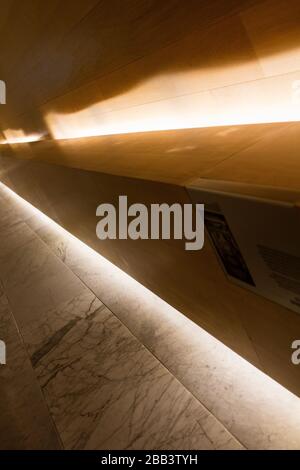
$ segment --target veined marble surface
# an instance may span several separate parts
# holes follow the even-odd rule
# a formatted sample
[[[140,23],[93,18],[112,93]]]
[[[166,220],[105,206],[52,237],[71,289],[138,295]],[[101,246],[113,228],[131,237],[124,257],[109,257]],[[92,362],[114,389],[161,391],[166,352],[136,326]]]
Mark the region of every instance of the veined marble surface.
[[[238,448],[239,446],[219,423],[194,398],[143,346],[101,302],[88,291],[80,296],[65,303],[58,309],[49,311],[23,330],[24,339],[29,348],[31,359],[63,442],[67,448],[79,449],[155,449],[200,448],[204,449],[223,448]]]
[[[292,394],[237,355],[221,343],[117,268],[113,268],[109,262],[82,245],[56,226],[48,223],[38,225],[37,219],[33,218],[27,222],[35,229],[37,234],[53,251],[95,294],[168,369],[200,401],[209,409],[244,446],[250,449],[300,449],[300,399]]]
[[[127,328],[44,242],[28,225],[38,230],[46,227],[19,206],[14,204],[13,200],[0,190],[0,215],[5,212],[5,220],[0,229],[0,277],[15,320],[18,344],[15,350],[9,348],[8,352],[14,371],[15,384],[8,380],[6,387],[8,396],[3,397],[1,406],[8,407],[23,416],[21,422],[11,421],[11,431],[6,416],[0,418],[0,425],[5,433],[8,427],[7,439],[0,442],[3,448],[35,447],[54,448],[60,446],[55,427],[64,448],[71,449],[243,449],[242,445],[228,431]],[[5,329],[9,318],[13,320],[7,307],[1,313],[0,326]],[[17,438],[19,434],[24,436],[25,443],[23,447]],[[10,369],[2,365],[0,372],[7,375]],[[27,387],[32,395],[25,402]],[[32,432],[26,441],[28,429]],[[38,425],[44,426],[39,433]]]
[[[0,365],[0,450],[24,450],[33,449],[40,450],[61,448],[61,443],[40,388],[36,380],[34,372],[17,327],[11,314],[8,302],[0,284],[0,338],[6,345],[7,365]]]

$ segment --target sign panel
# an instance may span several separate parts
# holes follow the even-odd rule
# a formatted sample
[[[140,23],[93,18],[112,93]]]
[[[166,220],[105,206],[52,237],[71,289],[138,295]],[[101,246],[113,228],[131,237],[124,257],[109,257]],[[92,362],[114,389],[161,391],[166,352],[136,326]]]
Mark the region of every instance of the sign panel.
[[[227,184],[223,192],[218,183],[215,190],[212,183],[209,188],[201,188],[201,182],[197,187],[187,188],[194,202],[205,204],[205,222],[206,234],[210,239],[220,263],[227,277],[232,281],[288,308],[300,314],[300,208],[296,200],[292,201],[290,196],[286,201],[275,199],[273,193],[270,199],[255,196],[255,190],[250,194],[237,193],[236,190],[231,193]]]

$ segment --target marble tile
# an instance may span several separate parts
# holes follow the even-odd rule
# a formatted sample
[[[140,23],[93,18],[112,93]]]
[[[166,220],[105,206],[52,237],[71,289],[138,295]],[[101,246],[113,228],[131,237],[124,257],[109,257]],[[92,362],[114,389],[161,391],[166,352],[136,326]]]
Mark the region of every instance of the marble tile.
[[[8,225],[0,226],[0,259],[4,261],[5,256],[9,255],[19,248],[22,249],[29,242],[37,239],[35,233],[24,223],[19,221],[13,224]]]
[[[245,447],[252,449],[300,449],[300,400],[270,378],[266,376],[243,359],[142,286],[87,248],[83,247],[58,228],[47,224],[36,232],[48,245],[114,313],[149,350],[216,416]]]
[[[0,285],[0,337],[6,344],[6,365],[0,365],[0,450],[61,449],[61,444],[52,419],[43,396],[25,348],[15,323],[11,314],[7,299]]]
[[[26,208],[24,212],[24,207],[17,202],[12,195],[6,192],[2,191],[0,193],[0,228],[8,227],[24,220],[24,216],[26,212]]]
[[[40,384],[65,447],[69,449],[174,449],[178,448],[187,449],[241,449],[242,447],[226,430],[143,346],[101,302],[87,289],[85,293],[61,305],[58,309],[45,312],[38,318],[21,330]]]
[[[77,295],[84,289],[84,285],[49,249],[35,234],[33,239],[30,235],[26,235],[28,239],[27,243],[22,244],[25,236],[24,224],[11,227],[16,231],[4,244],[0,244],[0,255],[1,265],[0,274],[6,293],[11,305],[14,315],[19,326],[25,325],[34,318],[39,316],[42,309],[53,308],[60,303]],[[10,238],[12,241],[12,246],[16,248],[8,252],[9,242]]]
[[[5,230],[7,241],[0,250],[1,265],[0,275],[37,379],[64,447],[68,449],[179,449],[243,449],[242,445],[203,406],[142,344],[120,321],[36,235],[32,236],[29,227],[19,223]],[[34,220],[25,218],[36,227],[40,226]]]

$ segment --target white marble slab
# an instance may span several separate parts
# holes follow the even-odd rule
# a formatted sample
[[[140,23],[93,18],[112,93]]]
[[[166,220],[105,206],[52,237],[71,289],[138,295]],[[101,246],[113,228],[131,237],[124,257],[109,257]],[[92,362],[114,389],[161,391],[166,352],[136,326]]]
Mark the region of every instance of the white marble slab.
[[[29,358],[9,308],[7,299],[0,285],[0,339],[6,343],[6,365],[0,365],[0,450],[26,450],[33,449],[40,450],[61,448],[61,442],[56,431],[54,424],[39,386]]]
[[[244,448],[226,429],[144,346],[123,324],[36,235],[29,234],[28,227],[22,223],[14,225],[14,231],[5,229],[5,236],[11,237],[13,249],[10,249],[9,241],[0,246],[0,275],[12,310],[36,375],[37,382],[42,391],[63,445],[67,449],[240,449]]]
[[[237,449],[242,448],[215,418],[168,372],[97,298],[87,290],[83,295],[63,304],[59,309],[47,311],[23,330],[23,335],[28,348],[41,386],[65,447],[71,449],[219,449]]]
[[[47,223],[36,232],[51,248],[115,314],[148,349],[215,415],[245,447],[252,449],[300,449],[300,400],[270,378],[265,375],[149,291],[89,249],[85,249],[62,231]]]

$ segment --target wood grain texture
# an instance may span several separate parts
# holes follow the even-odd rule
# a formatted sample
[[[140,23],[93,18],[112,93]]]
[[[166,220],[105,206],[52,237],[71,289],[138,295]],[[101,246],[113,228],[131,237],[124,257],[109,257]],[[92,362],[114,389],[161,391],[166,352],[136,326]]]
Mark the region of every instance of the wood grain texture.
[[[288,134],[289,124],[267,124],[263,125],[237,126],[140,133],[53,141],[49,140],[32,143],[10,145],[4,145],[0,148],[2,155],[9,155],[24,159],[33,159],[65,166],[108,173],[113,174],[173,183],[184,185],[201,176],[216,166],[216,174],[222,162],[242,152],[253,145],[266,140],[270,134],[271,143],[275,134]]]
[[[296,1],[289,2],[288,6],[281,0],[276,1],[246,0],[242,2],[234,0],[203,2],[191,0],[187,4],[177,0],[159,1],[133,0],[108,2],[93,0],[86,1],[46,2],[39,0],[26,0],[22,2],[4,1],[4,14],[0,27],[1,78],[8,84],[9,105],[1,108],[1,129],[22,129],[28,133],[37,131],[44,133],[51,132],[46,118],[49,112],[69,114],[109,100],[109,111],[124,109],[154,101],[167,100],[184,95],[270,77],[276,74],[297,71],[297,17],[300,8]],[[265,59],[271,63],[276,60],[276,70],[263,68]]]
[[[252,146],[238,153],[230,159],[226,161],[205,173],[205,177],[213,179],[229,180],[253,184],[258,184],[300,190],[299,143],[299,133],[300,123],[295,123],[289,125],[285,128],[265,136],[265,138],[258,141]]]

